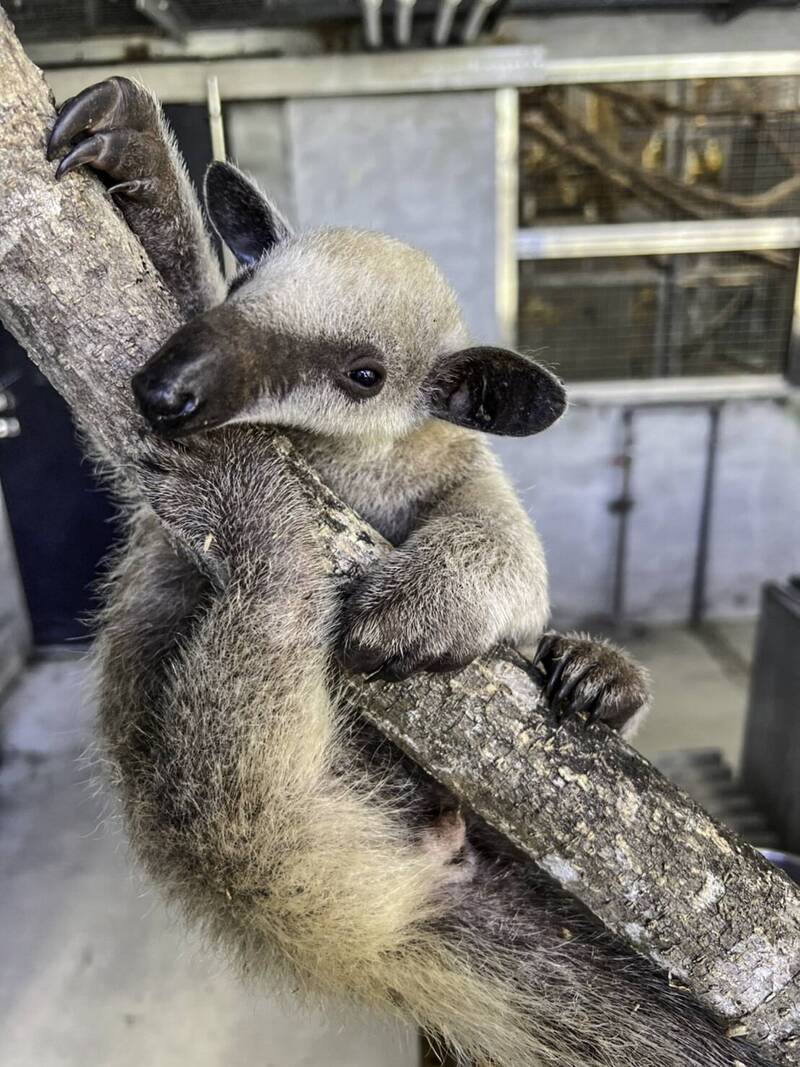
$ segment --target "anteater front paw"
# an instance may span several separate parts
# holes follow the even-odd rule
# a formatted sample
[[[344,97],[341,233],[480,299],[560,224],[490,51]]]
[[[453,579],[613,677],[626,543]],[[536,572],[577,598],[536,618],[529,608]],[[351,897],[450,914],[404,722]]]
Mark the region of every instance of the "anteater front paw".
[[[109,191],[143,203],[153,201],[160,195],[159,180],[170,172],[168,155],[160,123],[158,106],[145,88],[123,77],[114,77],[89,87],[63,104],[48,140],[47,157],[50,161],[67,149],[56,170],[56,179],[85,164],[113,180]]]
[[[338,645],[337,656],[342,665],[350,671],[385,681],[400,681],[420,672],[445,673],[460,670],[471,662],[479,654],[476,650],[461,648],[446,648],[440,641],[426,640],[424,636],[398,635],[398,628],[375,614],[364,618],[349,619]]]
[[[419,583],[406,579],[402,569],[396,573],[385,564],[371,571],[351,595],[344,609],[337,655],[343,666],[351,671],[386,681],[398,681],[420,672],[447,672],[459,670],[485,651],[473,638],[479,631],[477,624],[459,615],[457,605],[452,604],[437,612],[432,611],[424,580]],[[466,634],[474,635],[472,640],[467,639]]]
[[[587,725],[600,721],[629,737],[649,708],[651,697],[649,675],[623,651],[610,642],[583,634],[565,634],[549,633],[542,637],[533,661],[541,675],[544,695],[558,720],[562,721],[573,715],[584,714]]]

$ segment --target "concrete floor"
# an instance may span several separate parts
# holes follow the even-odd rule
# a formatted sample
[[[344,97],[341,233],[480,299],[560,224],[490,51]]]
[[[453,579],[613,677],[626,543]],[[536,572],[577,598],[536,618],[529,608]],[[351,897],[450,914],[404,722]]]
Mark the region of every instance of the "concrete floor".
[[[82,758],[90,737],[90,701],[84,690],[87,670],[76,659],[41,662],[31,667],[5,704],[5,759],[0,770],[0,946],[0,1027],[3,1067],[303,1067],[411,1067],[417,1060],[413,1033],[372,1019],[340,1019],[317,1013],[302,1013],[269,995],[244,990],[216,959],[190,940],[149,889],[136,880],[119,833],[104,821],[104,801],[91,787],[91,774]],[[721,746],[732,760],[738,752],[746,694],[746,668],[753,627],[735,626],[698,635],[682,629],[664,629],[625,640],[629,648],[653,671],[657,707],[636,743],[648,756],[670,748]]]
[[[404,1028],[370,1019],[346,1019],[296,1011],[289,1002],[244,990],[219,961],[190,940],[157,899],[133,874],[120,834],[104,821],[104,801],[91,786],[91,774],[81,758],[89,739],[90,702],[85,698],[86,671],[80,662],[61,661],[35,664],[11,694],[3,711],[7,723],[5,759],[0,772],[0,1057],[3,1067],[324,1067],[411,1067],[417,1063],[415,1035]]]
[[[726,760],[734,768],[738,766],[743,734],[755,624],[747,622],[711,624],[698,632],[680,627],[664,627],[624,638],[623,644],[650,671],[654,690],[654,708],[635,739],[635,746],[651,760],[660,753],[677,749],[714,747],[721,749]]]

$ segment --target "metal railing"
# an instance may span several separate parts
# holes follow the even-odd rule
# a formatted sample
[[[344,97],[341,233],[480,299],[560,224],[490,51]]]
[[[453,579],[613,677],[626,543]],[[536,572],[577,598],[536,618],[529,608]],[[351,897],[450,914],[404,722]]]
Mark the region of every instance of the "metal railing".
[[[584,258],[794,250],[800,249],[800,218],[756,218],[744,219],[612,224],[604,225],[570,225],[521,229],[517,231],[515,245],[517,258],[521,260],[556,260]]]

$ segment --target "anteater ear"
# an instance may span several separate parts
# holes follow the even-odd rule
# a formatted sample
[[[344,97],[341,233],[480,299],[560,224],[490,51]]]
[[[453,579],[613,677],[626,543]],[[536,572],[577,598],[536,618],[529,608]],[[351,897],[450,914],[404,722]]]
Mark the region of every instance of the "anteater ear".
[[[291,227],[265,195],[233,165],[222,162],[213,162],[208,168],[205,175],[204,196],[209,217],[216,231],[240,263],[246,266],[253,266],[264,253],[291,236]]]
[[[557,420],[566,408],[566,395],[562,383],[550,372],[528,357],[508,350],[487,346],[479,346],[460,351],[449,356],[437,368],[431,383],[432,415],[468,428],[500,435],[523,436],[540,432]]]

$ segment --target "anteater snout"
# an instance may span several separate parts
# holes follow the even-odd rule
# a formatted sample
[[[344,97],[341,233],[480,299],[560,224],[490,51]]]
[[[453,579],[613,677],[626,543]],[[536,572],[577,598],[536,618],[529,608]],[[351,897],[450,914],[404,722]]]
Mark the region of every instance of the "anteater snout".
[[[179,381],[164,379],[149,369],[145,369],[133,378],[133,389],[143,414],[153,425],[162,420],[174,420],[191,416],[198,408],[198,399],[194,391]]]
[[[177,331],[133,378],[132,388],[141,412],[155,431],[170,438],[220,424],[226,417],[221,369],[226,361],[214,337],[200,324],[190,323]]]

